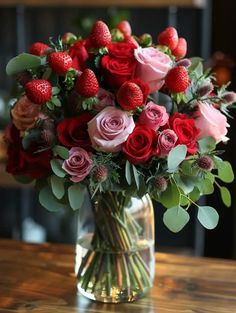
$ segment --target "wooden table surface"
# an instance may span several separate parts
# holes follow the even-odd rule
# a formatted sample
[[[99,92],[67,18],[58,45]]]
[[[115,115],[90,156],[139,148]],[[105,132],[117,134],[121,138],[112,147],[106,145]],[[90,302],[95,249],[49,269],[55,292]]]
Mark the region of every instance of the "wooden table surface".
[[[74,247],[69,245],[62,245],[50,244],[36,245],[4,240],[0,240],[0,313],[16,312],[21,313],[31,312],[36,313],[99,313],[108,312],[131,313],[230,313],[236,313],[236,261],[232,261],[198,258],[156,253],[156,273],[155,286],[147,297],[130,304],[102,304],[92,302],[76,294],[76,280],[73,273]]]

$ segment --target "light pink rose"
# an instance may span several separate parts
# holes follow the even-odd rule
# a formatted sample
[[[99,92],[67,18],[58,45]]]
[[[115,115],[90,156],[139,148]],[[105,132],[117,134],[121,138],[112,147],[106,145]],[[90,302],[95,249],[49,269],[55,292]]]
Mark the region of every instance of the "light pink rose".
[[[169,129],[165,129],[167,130],[163,130],[159,135],[158,140],[158,146],[160,151],[160,155],[163,156],[167,156],[168,154],[175,145],[178,139],[177,135],[176,134],[173,130]]]
[[[110,92],[102,88],[99,88],[99,90],[97,94],[97,99],[98,97],[99,102],[93,106],[93,110],[94,109],[98,111],[100,111],[102,110],[106,107],[111,106],[115,106],[114,96],[113,93]]]
[[[197,128],[199,128],[200,132],[198,138],[199,139],[209,136],[215,138],[216,142],[217,143],[221,141],[226,141],[229,139],[226,137],[227,131],[228,133],[227,127],[231,126],[227,123],[227,118],[217,109],[212,105],[211,105],[206,102],[199,102],[197,103],[198,107],[198,111],[196,112],[195,119],[195,124]]]
[[[164,126],[167,122],[169,118],[169,116],[167,112],[166,113],[166,108],[163,106],[158,105],[151,101],[147,103],[147,104],[142,112],[139,117],[139,123],[147,126],[155,131],[161,126]]]
[[[76,147],[74,147],[70,149],[69,154],[69,159],[65,160],[63,163],[62,168],[71,176],[70,180],[76,183],[77,183],[83,180],[90,172],[92,168],[93,163],[87,151],[82,148]]]
[[[107,152],[117,152],[121,150],[121,146],[126,140],[129,135],[134,130],[135,124],[132,117],[126,112],[121,110],[114,107],[106,107],[91,120],[88,124],[88,131],[93,147],[102,151]]]
[[[164,83],[164,79],[166,75],[172,66],[172,62],[168,55],[167,55],[153,47],[145,48],[138,47],[138,48],[134,50],[134,55],[138,63],[136,68],[135,77],[139,78],[143,81],[149,84],[150,90],[151,93],[158,90],[162,87]]]

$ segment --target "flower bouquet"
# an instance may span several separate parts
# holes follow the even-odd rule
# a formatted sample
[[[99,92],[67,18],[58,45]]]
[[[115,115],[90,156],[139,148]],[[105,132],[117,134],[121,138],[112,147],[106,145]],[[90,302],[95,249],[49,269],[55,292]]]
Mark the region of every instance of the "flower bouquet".
[[[186,58],[187,44],[185,38],[179,38],[176,29],[169,27],[161,32],[153,44],[151,35],[132,36],[129,22],[123,21],[110,31],[105,23],[97,21],[86,39],[68,32],[56,42],[50,41],[49,45],[39,42],[32,44],[29,53],[23,53],[9,61],[6,70],[9,75],[14,75],[19,84],[19,96],[11,110],[12,122],[7,129],[5,135],[8,146],[7,171],[24,183],[35,179],[40,203],[50,211],[71,208],[80,212],[80,226],[84,231],[78,239],[78,253],[77,274],[79,290],[89,298],[106,302],[131,301],[140,297],[148,291],[153,282],[154,240],[152,207],[150,198],[164,205],[163,223],[173,232],[179,232],[190,220],[189,211],[197,211],[197,219],[207,230],[216,227],[219,217],[215,209],[207,205],[201,206],[197,202],[201,196],[213,193],[215,185],[219,188],[225,206],[231,206],[230,192],[220,182],[231,183],[234,177],[230,163],[221,159],[222,150],[217,150],[216,144],[228,141],[227,134],[229,110],[236,99],[235,93],[226,90],[227,86],[217,88],[214,84],[214,77],[209,70],[204,71],[202,58]],[[94,226],[90,229],[86,223],[90,221]]]

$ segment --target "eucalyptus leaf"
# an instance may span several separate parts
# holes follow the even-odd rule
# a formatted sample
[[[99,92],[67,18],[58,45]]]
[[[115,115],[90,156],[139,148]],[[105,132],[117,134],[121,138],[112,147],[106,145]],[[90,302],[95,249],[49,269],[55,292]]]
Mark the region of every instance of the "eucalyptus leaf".
[[[59,94],[60,92],[60,88],[56,86],[52,88],[52,94],[53,96]]]
[[[198,210],[198,214],[197,217],[199,221],[205,228],[210,229],[214,229],[217,225],[219,220],[219,216],[217,211],[212,207],[208,206],[199,206]]]
[[[54,154],[59,156],[63,159],[65,160],[69,158],[69,150],[63,146],[57,145],[55,146],[54,146],[53,150]]]
[[[51,188],[47,185],[40,190],[39,195],[39,201],[41,205],[51,212],[56,212],[60,209],[66,206],[62,204],[55,198],[55,197],[52,192]]]
[[[221,187],[220,190],[221,197],[223,202],[225,205],[225,206],[230,207],[231,205],[231,195],[229,191],[226,187]]]
[[[8,63],[6,67],[6,71],[7,75],[14,75],[22,72],[29,69],[32,69],[40,67],[42,64],[41,58],[37,56],[31,54],[25,53],[23,53],[11,59]]]
[[[234,178],[234,175],[231,164],[227,161],[223,161],[218,168],[218,176],[222,181],[226,183],[230,183],[233,182]]]
[[[56,176],[57,174],[57,176],[62,178],[65,177],[66,173],[62,168],[62,160],[54,159],[53,158],[50,162],[52,170],[53,171]]]
[[[59,98],[55,96],[54,98],[53,96],[51,102],[57,107],[61,107],[61,102]]]
[[[180,193],[178,189],[175,184],[168,184],[168,186],[166,190],[160,194],[159,199],[157,199],[161,204],[167,208],[169,208],[177,206],[179,203]]]
[[[57,199],[62,199],[65,193],[64,182],[64,180],[55,175],[52,175],[50,178],[51,185],[52,191],[54,195]]]
[[[168,155],[167,161],[168,167],[168,172],[172,172],[176,171],[176,170],[180,164],[185,158],[187,153],[187,149],[186,145],[178,145],[170,151]]]
[[[131,185],[132,178],[131,177],[131,165],[129,161],[127,160],[126,159],[125,174],[126,180],[129,185]]]
[[[216,140],[215,142],[214,138],[210,137],[207,137],[203,138],[198,141],[199,147],[200,152],[203,153],[211,152],[211,151],[215,150],[216,146]]]
[[[183,229],[184,227],[188,222],[190,218],[188,212],[180,206],[176,206],[166,210],[166,211],[163,216],[163,221],[167,228],[171,231],[175,233],[176,233]]]
[[[74,210],[80,209],[82,207],[85,197],[86,191],[86,187],[82,184],[78,183],[71,185],[68,189],[68,197],[71,208]]]
[[[200,180],[197,185],[201,193],[201,194],[206,195],[212,194],[214,191],[214,186],[211,180],[207,178]]]
[[[133,164],[132,166],[133,172],[135,180],[136,185],[139,190],[140,187],[140,177],[138,172],[135,166]]]

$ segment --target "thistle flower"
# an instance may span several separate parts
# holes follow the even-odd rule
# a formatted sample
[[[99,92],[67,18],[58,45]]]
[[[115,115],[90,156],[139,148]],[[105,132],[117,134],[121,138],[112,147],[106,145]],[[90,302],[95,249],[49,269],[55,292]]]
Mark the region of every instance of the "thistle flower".
[[[187,68],[191,65],[191,61],[189,59],[185,58],[186,59],[183,59],[177,62],[177,66],[183,66]]]
[[[207,96],[213,91],[214,87],[212,83],[205,83],[201,85],[200,85],[197,91],[198,96],[201,97]]]
[[[236,93],[234,92],[227,92],[223,94],[222,98],[227,105],[229,105],[235,102],[236,102]]]
[[[96,168],[93,174],[94,179],[98,182],[103,182],[107,179],[108,175],[108,169],[104,166],[100,166]]]
[[[154,181],[154,185],[157,189],[158,191],[163,192],[167,189],[167,181],[163,176],[160,176],[156,177]]]
[[[201,169],[207,171],[211,171],[213,169],[214,165],[213,160],[208,156],[201,156],[196,162],[197,166]]]

